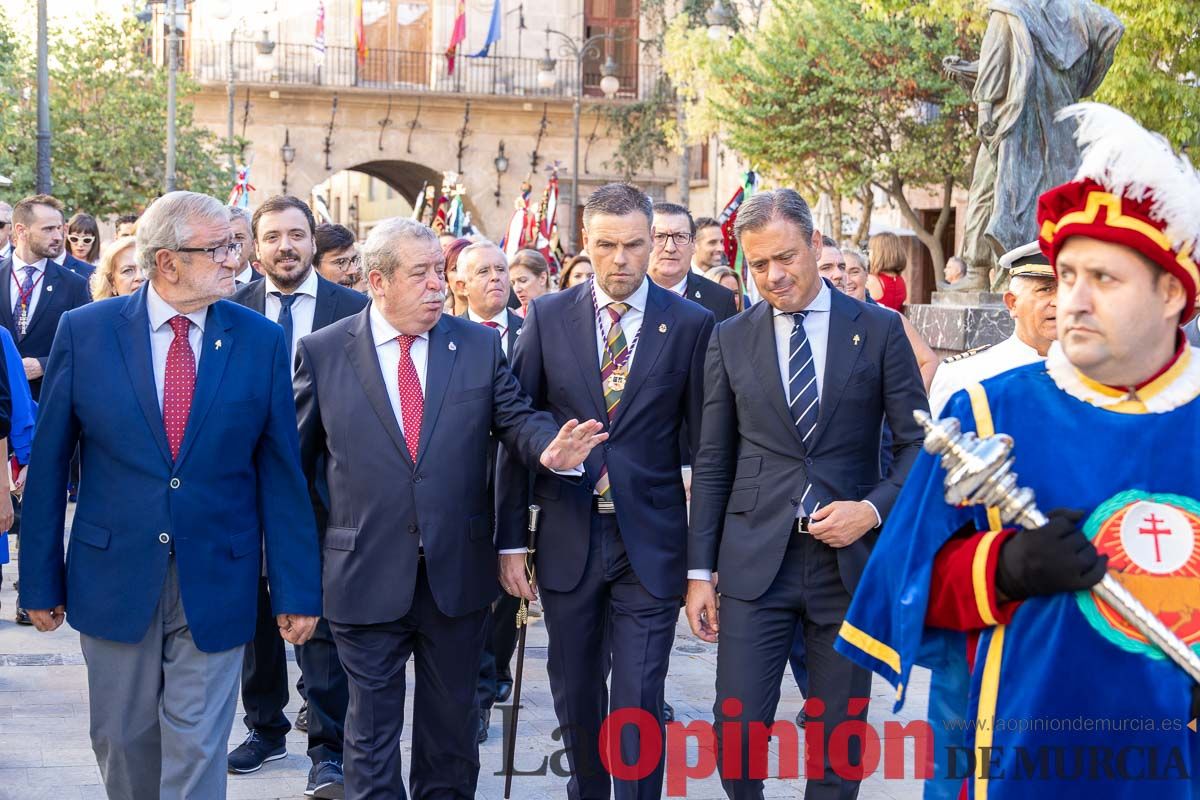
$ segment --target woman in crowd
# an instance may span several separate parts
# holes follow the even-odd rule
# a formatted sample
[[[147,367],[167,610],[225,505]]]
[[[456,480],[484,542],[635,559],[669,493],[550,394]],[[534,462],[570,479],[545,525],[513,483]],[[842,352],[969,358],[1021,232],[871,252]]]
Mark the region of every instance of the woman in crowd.
[[[70,249],[70,254],[75,258],[92,265],[96,264],[100,251],[100,239],[98,225],[94,217],[85,213],[77,213],[67,222],[67,238]]]
[[[530,249],[521,249],[513,258],[509,266],[509,272],[512,289],[520,303],[519,312],[523,318],[526,315],[529,303],[534,299],[550,291],[550,283],[549,266],[545,258],[540,252]]]
[[[867,279],[867,289],[871,296],[879,304],[899,312],[907,300],[907,286],[902,274],[906,266],[906,256],[899,237],[891,233],[881,233],[871,237],[869,241],[869,275]]]
[[[577,284],[585,281],[593,275],[593,268],[589,257],[585,255],[576,255],[566,260],[560,275],[559,286],[560,290],[568,289]]]
[[[145,281],[145,277],[135,260],[136,237],[127,235],[114,241],[105,248],[97,269],[90,278],[90,288],[93,300],[129,295],[138,289]]]
[[[735,306],[738,312],[743,311],[745,298],[741,282],[736,272],[728,266],[718,266],[710,269],[705,273],[705,277],[734,292]]]
[[[472,242],[468,239],[464,238],[457,238],[443,242],[443,250],[446,262],[445,277],[447,288],[444,312],[452,317],[465,313],[467,306],[467,299],[464,293],[461,297],[455,293],[455,280],[457,272],[457,259],[462,250]]]

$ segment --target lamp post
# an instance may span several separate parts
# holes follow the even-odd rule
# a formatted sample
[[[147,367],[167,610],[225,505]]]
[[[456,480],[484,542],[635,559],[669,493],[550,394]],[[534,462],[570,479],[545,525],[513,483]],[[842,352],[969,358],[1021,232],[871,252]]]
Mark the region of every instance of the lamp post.
[[[493,162],[497,173],[497,185],[494,194],[497,207],[501,206],[501,198],[502,190],[501,186],[502,176],[507,172],[509,165],[509,161],[505,154],[505,146],[503,140],[499,141],[498,154]]]
[[[47,0],[38,0],[37,11],[37,133],[36,160],[36,191],[40,194],[49,194],[52,190],[50,162],[51,154],[51,143],[49,101],[47,7]]]
[[[243,15],[231,23],[229,33],[227,60],[227,140],[229,145],[228,166],[232,182],[237,183],[237,170],[236,155],[234,151],[235,131],[236,80],[235,51],[236,37],[243,32],[249,15]],[[255,60],[258,67],[260,59],[273,62],[272,56],[276,43],[270,39],[269,32],[264,26],[261,38],[254,43],[257,53]],[[216,6],[213,16],[220,20],[232,19],[232,2],[227,0]]]
[[[715,0],[705,15],[709,39],[716,41],[720,41],[728,38],[733,31],[734,16],[723,3],[722,0]]]
[[[576,225],[576,212],[578,196],[581,106],[583,87],[583,64],[586,59],[607,55],[601,70],[600,88],[606,97],[612,98],[619,89],[618,66],[612,56],[602,44],[615,41],[611,33],[597,34],[579,43],[563,32],[547,27],[546,32],[546,54],[539,64],[538,83],[540,88],[548,90],[557,85],[556,61],[550,54],[550,35],[560,36],[560,53],[563,58],[574,59],[575,65],[573,100],[573,155],[569,196],[570,238],[571,250],[579,252],[579,232]]]
[[[288,170],[290,165],[294,162],[296,154],[295,148],[290,145],[290,130],[285,128],[285,141],[281,148],[281,158],[284,166],[284,170],[282,182],[282,195],[288,195]]]

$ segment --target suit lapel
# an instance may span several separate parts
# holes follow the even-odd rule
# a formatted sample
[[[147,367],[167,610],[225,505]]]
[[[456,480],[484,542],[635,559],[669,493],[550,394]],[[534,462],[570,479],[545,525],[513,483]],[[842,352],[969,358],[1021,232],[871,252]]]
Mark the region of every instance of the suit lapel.
[[[866,328],[858,318],[860,311],[854,302],[838,291],[832,290],[831,304],[824,373],[817,425],[809,449],[816,445],[828,425],[865,344]]]
[[[577,293],[574,301],[563,318],[566,338],[575,353],[575,360],[580,369],[584,387],[593,405],[595,413],[594,419],[607,423],[608,419],[603,395],[597,348],[597,335],[596,320],[586,282]]]
[[[332,283],[322,278],[318,275],[312,331],[317,331],[327,326],[336,320],[337,294]]]
[[[229,334],[232,324],[223,313],[222,304],[219,300],[209,307],[203,334],[194,395],[178,457],[176,461],[177,466],[183,463],[199,433],[206,416],[214,402],[231,352],[236,345],[236,337]]]
[[[260,280],[252,283],[249,295],[249,307],[261,315],[265,315],[265,310],[266,282]]]
[[[755,373],[759,380],[768,403],[772,408],[796,445],[803,449],[803,442],[788,408],[786,393],[780,373],[774,330],[774,308],[768,303],[764,302],[756,305],[750,320],[751,334],[749,357]]]
[[[441,319],[429,333],[424,406],[417,460],[419,464],[427,451],[433,431],[443,404],[457,353],[457,344],[453,350],[449,346],[454,343],[451,334]]]
[[[508,327],[506,332],[507,342],[507,358],[511,363],[511,357],[514,352],[518,336],[524,320],[510,309],[507,314],[508,322]]]
[[[58,298],[62,293],[58,288],[61,281],[61,270],[65,269],[48,259],[46,265],[42,282],[41,293],[24,338],[32,335],[43,320],[54,315],[54,307],[60,302]]]
[[[15,332],[16,328],[12,312],[12,274],[13,262],[10,256],[0,264],[0,322],[11,331]]]
[[[648,287],[647,298],[636,349],[633,354],[633,361],[625,388],[621,395],[613,421],[614,428],[623,417],[657,361],[665,343],[674,317],[669,308],[667,296],[670,292],[655,285],[647,277]]]
[[[704,305],[704,299],[701,285],[695,273],[691,271],[689,266],[683,297],[699,304]]]
[[[381,372],[369,318],[370,304],[358,316],[358,320],[347,330],[351,338],[346,345],[347,358],[357,374],[367,399],[393,443],[407,464],[412,468],[412,461],[404,438],[395,416]]]
[[[149,429],[167,465],[172,464],[161,411],[158,402],[158,394],[153,371],[153,359],[150,341],[149,319],[146,309],[146,291],[143,287],[127,300],[121,318],[116,327],[116,333],[130,381]]]

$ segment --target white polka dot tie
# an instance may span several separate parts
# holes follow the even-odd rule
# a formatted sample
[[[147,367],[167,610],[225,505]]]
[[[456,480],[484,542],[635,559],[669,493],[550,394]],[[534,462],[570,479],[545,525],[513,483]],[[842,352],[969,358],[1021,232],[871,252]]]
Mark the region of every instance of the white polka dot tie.
[[[419,337],[411,335],[401,335],[396,338],[400,346],[400,357],[398,367],[398,383],[404,436],[410,455],[415,463],[417,459],[423,414],[423,393],[417,372],[411,354],[412,345]]]
[[[169,321],[174,333],[174,338],[168,349],[164,387],[163,418],[168,442],[173,459],[178,457],[189,415],[194,393],[196,374],[195,356],[189,341],[190,320],[185,316],[177,315]]]

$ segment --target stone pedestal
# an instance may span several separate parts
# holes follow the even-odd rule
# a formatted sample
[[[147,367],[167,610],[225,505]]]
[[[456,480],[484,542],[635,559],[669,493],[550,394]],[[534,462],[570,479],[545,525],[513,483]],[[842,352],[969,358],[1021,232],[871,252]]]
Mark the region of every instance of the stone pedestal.
[[[1003,302],[1001,294],[989,292],[954,292],[934,291],[931,304],[914,304],[906,307],[906,314],[913,325],[941,358],[984,345],[997,343],[1012,335],[1014,322]]]

